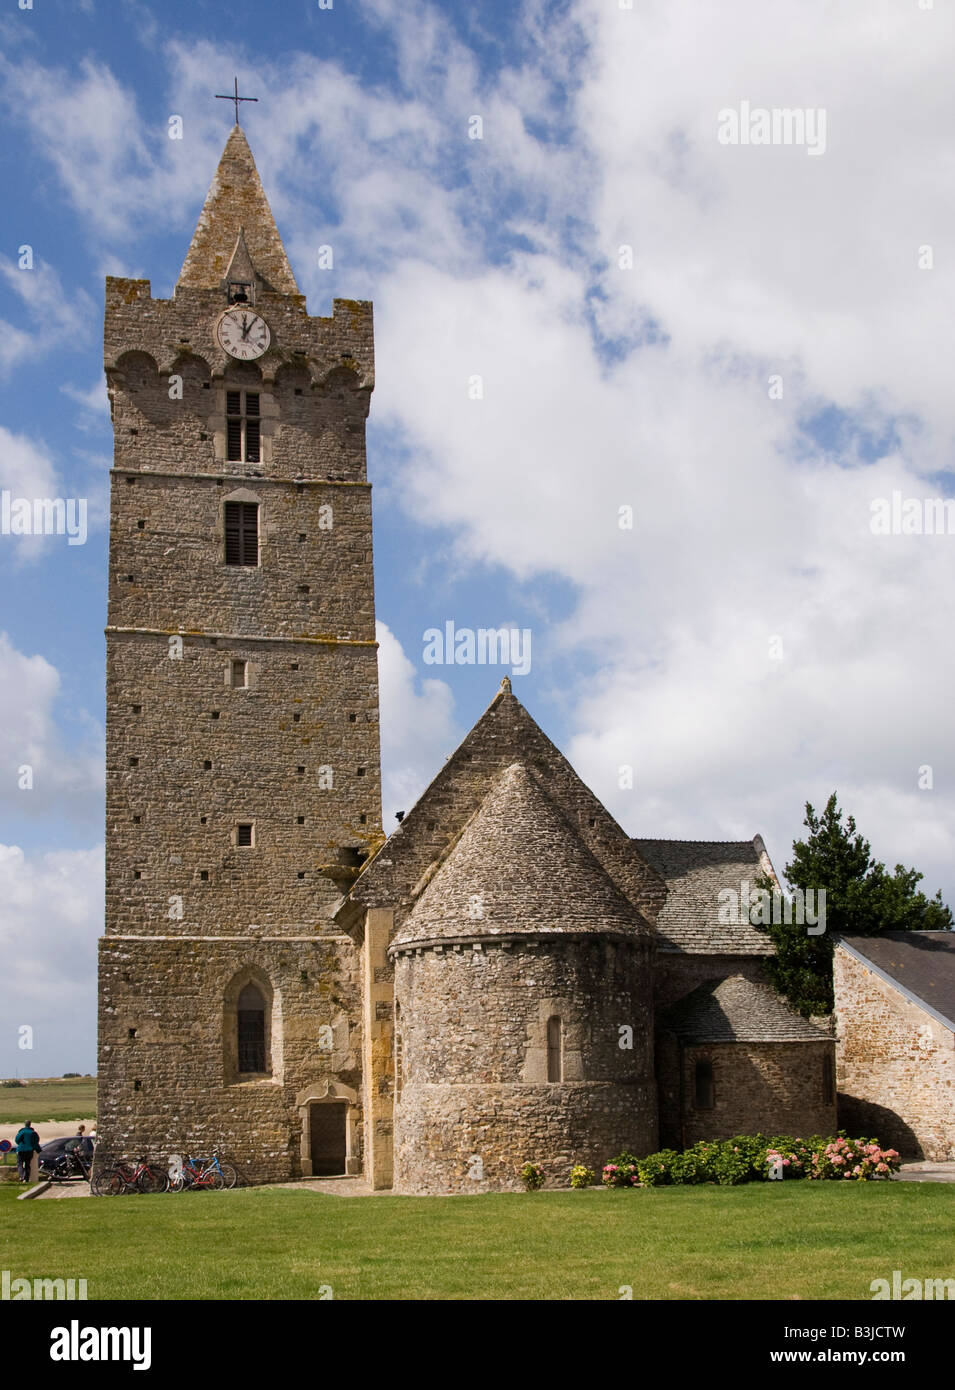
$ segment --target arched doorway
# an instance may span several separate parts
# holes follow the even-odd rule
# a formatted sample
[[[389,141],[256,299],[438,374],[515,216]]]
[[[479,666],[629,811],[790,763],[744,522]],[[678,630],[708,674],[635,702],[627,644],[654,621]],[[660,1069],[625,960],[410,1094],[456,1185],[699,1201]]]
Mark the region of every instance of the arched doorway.
[[[298,1094],[296,1103],[301,1115],[301,1153],[302,1171],[305,1176],[352,1176],[361,1172],[361,1163],[357,1127],[360,1113],[357,1092],[337,1081],[319,1083]]]

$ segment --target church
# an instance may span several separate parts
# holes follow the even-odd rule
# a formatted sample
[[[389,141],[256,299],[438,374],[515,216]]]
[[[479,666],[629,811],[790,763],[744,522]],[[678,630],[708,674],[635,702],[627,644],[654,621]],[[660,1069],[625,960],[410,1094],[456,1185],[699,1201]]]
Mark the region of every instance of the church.
[[[721,922],[720,894],[773,869],[763,843],[631,839],[576,774],[504,680],[470,733],[388,838],[382,829],[371,500],[364,432],[375,378],[372,304],[336,298],[330,317],[309,316],[240,125],[230,132],[171,299],[154,299],[148,279],[106,279],[104,357],[113,423],[107,648],[106,924],[99,951],[99,1141],[104,1155],[222,1154],[252,1183],[346,1174],[403,1194],[518,1190],[524,1162],[541,1163],[549,1185],[566,1186],[573,1163],[596,1169],[623,1149],[640,1154],[745,1132],[835,1133],[834,1041],[826,1024],[798,1016],[764,978],[769,939],[751,924]]]

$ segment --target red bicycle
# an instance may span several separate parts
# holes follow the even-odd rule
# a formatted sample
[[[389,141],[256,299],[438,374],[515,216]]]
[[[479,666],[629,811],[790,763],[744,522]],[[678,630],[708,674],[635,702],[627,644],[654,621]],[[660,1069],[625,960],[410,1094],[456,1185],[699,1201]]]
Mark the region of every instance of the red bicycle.
[[[111,1169],[103,1171],[95,1176],[90,1189],[97,1195],[122,1195],[129,1192],[153,1194],[165,1192],[169,1189],[170,1182],[168,1173],[161,1168],[149,1162],[146,1156],[141,1156],[134,1165],[120,1162]]]

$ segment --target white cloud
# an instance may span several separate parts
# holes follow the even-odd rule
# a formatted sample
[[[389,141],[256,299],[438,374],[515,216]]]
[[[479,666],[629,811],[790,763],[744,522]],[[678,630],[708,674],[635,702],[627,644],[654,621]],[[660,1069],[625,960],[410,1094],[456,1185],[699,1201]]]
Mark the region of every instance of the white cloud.
[[[92,302],[84,290],[76,291],[71,299],[63,289],[60,276],[56,268],[36,259],[31,269],[21,269],[18,263],[0,257],[0,275],[24,304],[30,320],[29,332],[0,320],[0,371],[4,372],[67,341],[73,346],[81,345],[90,337],[94,316]]]
[[[3,1020],[0,1048],[0,1071],[4,1076],[61,1074],[64,1070],[95,1071],[95,1035],[77,1022],[88,1016],[90,1001],[95,992],[96,940],[102,931],[104,867],[103,847],[27,856],[19,846],[0,845],[0,949],[4,962],[0,1010]],[[24,1024],[33,1030],[33,1049],[20,1050],[18,1029]]]
[[[581,4],[594,46],[582,67],[577,140],[591,152],[587,182],[569,189],[595,230],[579,259],[540,236],[534,252],[460,276],[423,253],[400,263],[377,295],[378,410],[406,439],[408,461],[393,484],[418,519],[453,529],[460,565],[490,561],[529,581],[556,574],[577,586],[578,608],[560,628],[535,632],[535,663],[554,655],[597,663],[597,674],[578,686],[570,756],[633,833],[733,837],[763,831],[780,863],[799,828],[805,798],[821,805],[835,785],[882,857],[913,862],[950,893],[955,804],[938,775],[934,792],[917,790],[918,766],[948,767],[955,753],[947,704],[955,665],[948,636],[955,616],[950,553],[955,537],[874,538],[868,526],[874,497],[938,495],[932,473],[948,464],[954,423],[945,307],[955,286],[950,268],[918,271],[918,246],[940,242],[950,219],[947,189],[937,178],[950,80],[938,46],[953,20],[880,8],[875,24],[821,5],[737,6],[650,4],[631,11]],[[830,150],[817,160],[796,149],[725,148],[716,141],[717,111],[744,98],[768,105],[826,105]],[[856,438],[826,449],[800,431],[806,419],[835,404],[876,436],[899,415],[877,464],[863,462]],[[547,153],[538,150],[551,227],[561,207],[560,189],[548,184]],[[590,310],[602,335],[625,345],[608,356],[594,348]],[[635,765],[636,791],[617,792],[617,766]],[[634,271],[616,268],[621,243],[634,245]],[[781,635],[785,659],[775,667],[767,654],[770,636]],[[619,505],[635,507],[634,531],[618,530]],[[768,376],[783,374],[784,400],[769,399]],[[483,400],[467,398],[472,375],[483,376]]]
[[[61,683],[58,671],[40,654],[28,656],[16,649],[5,632],[0,632],[0,766],[6,771],[0,783],[0,810],[18,824],[28,819],[53,816],[70,818],[87,825],[97,814],[104,780],[102,730],[81,718],[74,727],[82,730],[79,743],[68,747],[56,719]]]
[[[54,498],[59,496],[57,470],[43,447],[24,436],[16,434],[0,425],[0,488],[7,490],[13,498]],[[12,561],[15,565],[38,560],[54,541],[50,538],[40,535],[0,535],[0,557]]]
[[[79,424],[81,428],[87,430],[102,427],[109,424],[110,416],[110,406],[105,379],[102,375],[86,390],[65,383],[60,390],[80,406]]]

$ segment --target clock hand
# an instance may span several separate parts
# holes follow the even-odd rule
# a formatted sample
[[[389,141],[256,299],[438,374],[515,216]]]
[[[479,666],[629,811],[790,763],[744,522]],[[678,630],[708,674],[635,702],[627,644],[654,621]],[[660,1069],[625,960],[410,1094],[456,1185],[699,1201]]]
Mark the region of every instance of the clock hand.
[[[243,317],[242,339],[248,338],[247,337],[252,325],[252,320],[246,321],[245,316]]]

